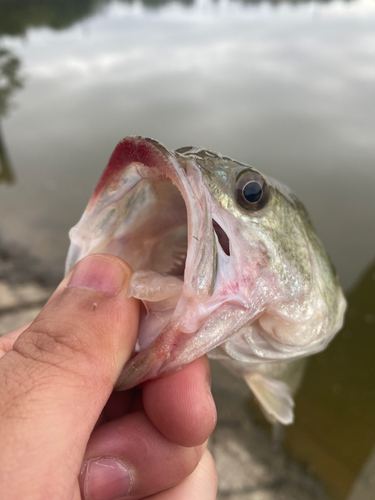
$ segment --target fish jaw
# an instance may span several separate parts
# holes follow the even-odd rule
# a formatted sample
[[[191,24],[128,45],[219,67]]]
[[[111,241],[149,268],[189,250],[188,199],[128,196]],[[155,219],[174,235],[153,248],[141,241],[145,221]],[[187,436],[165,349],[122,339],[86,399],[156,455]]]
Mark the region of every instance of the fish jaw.
[[[178,370],[190,362],[207,353],[224,342],[234,332],[253,319],[259,313],[259,309],[253,309],[239,304],[228,303],[218,297],[216,304],[214,299],[211,300],[211,307],[207,305],[203,307],[199,303],[189,300],[182,296],[173,316],[152,344],[146,349],[137,353],[125,366],[116,384],[116,389],[123,390],[129,389],[149,379]],[[200,326],[196,326],[195,318],[199,320]],[[179,314],[184,308],[184,313]]]

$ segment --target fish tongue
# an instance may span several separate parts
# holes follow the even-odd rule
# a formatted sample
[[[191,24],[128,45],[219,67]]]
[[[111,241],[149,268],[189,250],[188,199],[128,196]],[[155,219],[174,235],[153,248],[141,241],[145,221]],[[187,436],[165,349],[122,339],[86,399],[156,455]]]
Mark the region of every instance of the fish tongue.
[[[128,293],[128,297],[134,297],[144,301],[159,302],[171,297],[172,295],[176,295],[180,296],[183,286],[183,281],[180,279],[174,276],[160,274],[156,272],[148,270],[142,270],[134,273],[130,281]]]
[[[160,274],[153,271],[144,270],[135,272],[132,276],[129,286],[128,295],[142,300],[144,307],[144,314],[141,314],[141,318],[135,350],[137,352],[147,349],[157,337],[163,328],[171,318],[181,295],[183,287],[183,280],[173,276]]]

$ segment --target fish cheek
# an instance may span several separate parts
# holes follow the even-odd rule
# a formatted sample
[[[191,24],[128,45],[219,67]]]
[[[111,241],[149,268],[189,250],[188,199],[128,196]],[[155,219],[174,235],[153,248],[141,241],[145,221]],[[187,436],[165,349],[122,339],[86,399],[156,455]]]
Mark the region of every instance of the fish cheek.
[[[326,327],[326,318],[318,312],[312,315],[308,320],[299,322],[291,321],[275,314],[265,312],[259,319],[259,323],[265,334],[280,343],[286,346],[300,348],[306,347],[312,344],[324,334]]]

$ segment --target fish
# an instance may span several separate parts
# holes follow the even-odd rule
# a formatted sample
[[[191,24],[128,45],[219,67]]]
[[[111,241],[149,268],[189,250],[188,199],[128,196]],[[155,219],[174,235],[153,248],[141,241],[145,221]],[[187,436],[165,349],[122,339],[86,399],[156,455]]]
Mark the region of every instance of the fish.
[[[124,367],[116,386],[119,391],[129,389],[147,380],[178,370],[204,354],[223,363],[229,370],[244,379],[270,421],[288,425],[294,420],[293,392],[298,384],[296,370],[303,358],[323,350],[342,327],[346,304],[337,275],[303,205],[287,187],[250,166],[200,147],[185,147],[172,151],[154,139],[131,135],[120,141],[113,152],[80,220],[69,232],[71,242],[66,263],[66,274],[81,258],[94,253],[109,253],[123,258],[133,269],[128,294],[142,302],[138,336],[133,355]]]

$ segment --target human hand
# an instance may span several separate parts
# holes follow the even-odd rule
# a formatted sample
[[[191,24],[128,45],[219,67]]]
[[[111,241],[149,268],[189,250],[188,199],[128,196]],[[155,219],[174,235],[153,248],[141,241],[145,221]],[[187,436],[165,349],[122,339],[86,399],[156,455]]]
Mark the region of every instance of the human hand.
[[[138,300],[126,298],[131,271],[125,262],[111,255],[92,255],[79,262],[61,283],[39,315],[26,329],[21,329],[0,338],[0,496],[6,500],[110,500],[114,499],[183,500],[215,500],[217,482],[215,465],[206,447],[206,440],[216,424],[216,412],[209,386],[209,365],[206,357],[200,358],[173,375],[145,382],[140,388],[124,392],[112,392],[121,370],[133,351],[138,329]]]

